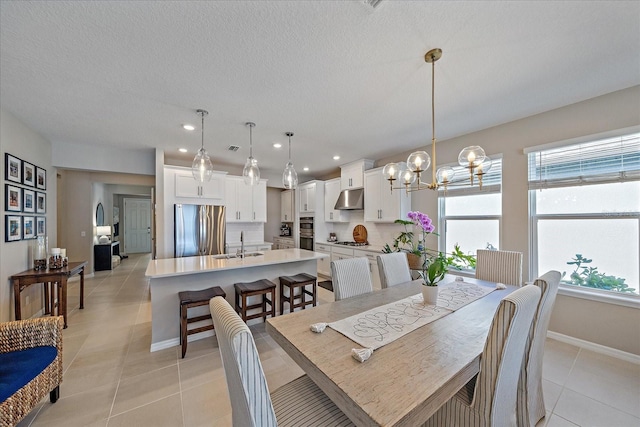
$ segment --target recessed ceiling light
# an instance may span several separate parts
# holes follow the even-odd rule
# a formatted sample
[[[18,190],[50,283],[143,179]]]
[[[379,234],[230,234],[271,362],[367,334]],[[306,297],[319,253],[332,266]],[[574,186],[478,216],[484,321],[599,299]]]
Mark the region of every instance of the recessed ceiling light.
[[[179,152],[186,153],[188,150],[185,148],[179,148]]]
[[[304,166],[303,171],[309,171],[309,167],[305,167]]]
[[[282,144],[280,143],[274,143],[273,146],[275,148],[281,148],[282,146]]]
[[[183,124],[182,127],[186,130],[191,131],[195,130],[195,127],[193,125],[187,124]]]
[[[334,157],[333,155],[333,160],[339,160],[340,158],[340,156],[339,155],[335,155]]]

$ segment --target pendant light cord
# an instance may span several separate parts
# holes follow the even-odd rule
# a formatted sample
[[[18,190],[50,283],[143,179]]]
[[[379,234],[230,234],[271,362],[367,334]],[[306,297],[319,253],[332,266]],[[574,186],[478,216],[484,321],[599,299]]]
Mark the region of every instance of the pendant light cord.
[[[250,133],[250,158],[253,158],[252,153],[252,130],[253,126],[251,125],[249,125]]]
[[[201,150],[205,149],[204,148],[204,112],[201,112]]]
[[[437,184],[436,160],[436,149],[435,126],[435,65],[435,60],[431,61],[432,67],[432,83],[431,87],[432,91],[431,96],[432,118],[432,156],[433,161],[432,172],[432,184]]]

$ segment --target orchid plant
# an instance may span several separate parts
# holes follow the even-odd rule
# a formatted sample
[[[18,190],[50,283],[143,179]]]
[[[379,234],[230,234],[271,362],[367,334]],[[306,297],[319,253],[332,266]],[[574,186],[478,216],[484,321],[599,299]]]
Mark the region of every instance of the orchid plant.
[[[475,257],[472,255],[467,255],[462,252],[456,243],[454,251],[449,257],[446,253],[427,248],[425,244],[427,235],[432,234],[437,235],[433,222],[428,215],[418,211],[412,211],[407,214],[408,220],[398,219],[394,223],[404,225],[405,230],[393,241],[393,250],[388,244],[383,248],[383,252],[387,253],[403,251],[418,256],[422,258],[422,265],[420,270],[418,270],[425,286],[436,286],[445,276],[449,267],[460,269],[461,263],[475,268]],[[412,225],[412,229],[407,228]],[[417,228],[416,232],[413,231]]]

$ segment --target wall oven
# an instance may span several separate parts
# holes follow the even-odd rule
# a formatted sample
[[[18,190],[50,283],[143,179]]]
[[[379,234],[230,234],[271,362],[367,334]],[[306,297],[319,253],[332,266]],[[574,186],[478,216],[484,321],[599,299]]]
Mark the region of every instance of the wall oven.
[[[313,251],[314,249],[314,234],[313,227],[314,217],[300,217],[300,248],[303,249]]]

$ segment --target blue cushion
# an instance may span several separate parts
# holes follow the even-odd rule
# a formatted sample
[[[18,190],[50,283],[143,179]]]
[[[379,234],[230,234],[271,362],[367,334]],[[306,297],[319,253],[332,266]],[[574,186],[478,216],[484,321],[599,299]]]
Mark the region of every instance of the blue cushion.
[[[24,350],[5,353],[0,353],[0,402],[4,402],[8,398],[27,384],[44,370],[48,365],[52,363],[58,353],[56,347],[50,346],[41,346]]]

